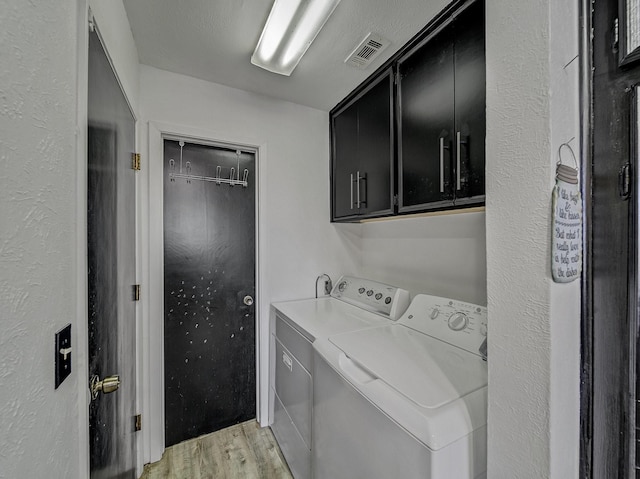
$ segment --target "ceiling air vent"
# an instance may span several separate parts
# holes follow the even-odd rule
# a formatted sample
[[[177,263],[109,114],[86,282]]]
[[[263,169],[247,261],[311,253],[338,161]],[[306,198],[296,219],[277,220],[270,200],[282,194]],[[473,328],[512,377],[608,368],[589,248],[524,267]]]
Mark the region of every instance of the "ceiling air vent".
[[[364,69],[384,50],[390,45],[390,41],[376,34],[369,33],[364,39],[353,51],[346,59],[345,63],[360,69]]]

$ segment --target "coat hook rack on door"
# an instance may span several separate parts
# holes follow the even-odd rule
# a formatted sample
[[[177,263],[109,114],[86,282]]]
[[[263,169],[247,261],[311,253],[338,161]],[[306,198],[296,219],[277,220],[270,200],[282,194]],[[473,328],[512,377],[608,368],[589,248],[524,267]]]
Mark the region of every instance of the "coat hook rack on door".
[[[180,151],[180,156],[179,173],[175,172],[176,161],[172,159],[169,160],[170,171],[169,175],[170,181],[175,182],[175,178],[183,178],[187,180],[187,183],[191,183],[191,180],[196,180],[214,182],[218,185],[223,184],[228,184],[231,186],[239,185],[246,188],[248,185],[248,179],[249,171],[245,168],[243,171],[243,176],[240,180],[240,160],[241,150],[236,150],[237,165],[237,169],[233,167],[230,168],[230,174],[228,178],[222,178],[221,173],[222,168],[219,164],[216,168],[216,177],[211,177],[191,174],[191,162],[187,161],[185,165],[185,173],[183,173],[183,153],[184,141],[179,141]]]

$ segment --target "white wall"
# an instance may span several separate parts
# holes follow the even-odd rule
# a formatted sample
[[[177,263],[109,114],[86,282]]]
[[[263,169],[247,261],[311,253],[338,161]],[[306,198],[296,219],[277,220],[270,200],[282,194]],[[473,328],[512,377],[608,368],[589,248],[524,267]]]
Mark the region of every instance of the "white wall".
[[[486,306],[486,263],[485,212],[460,213],[426,217],[396,219],[362,224],[361,255],[362,266],[360,274],[364,277],[374,279],[407,289],[413,293],[425,293],[458,299]]]
[[[578,478],[579,424],[579,356],[580,288],[578,283],[563,285],[553,283],[550,275],[551,199],[558,145],[577,134],[577,119],[574,113],[578,93],[577,84],[567,84],[577,73],[561,69],[577,52],[577,6],[560,6],[549,0],[492,0],[487,2],[487,196],[486,222],[487,242],[487,283],[490,332],[489,339],[489,373],[488,478]]]
[[[77,346],[76,295],[76,120],[77,4],[75,0],[52,2],[48,0],[3,0],[0,7],[0,174],[0,404],[0,477],[79,477],[79,374],[76,369],[58,390],[54,390],[54,332],[72,322],[72,348]]]
[[[178,131],[192,130],[201,136],[220,141],[259,146],[259,232],[261,253],[258,314],[260,322],[259,333],[263,345],[268,345],[269,304],[273,301],[313,297],[316,276],[325,271],[335,278],[337,273],[358,271],[359,262],[357,225],[338,229],[329,223],[329,150],[328,113],[148,67],[141,66],[141,120],[173,124]],[[147,358],[151,366],[149,377],[151,421],[159,421],[161,410],[155,400],[163,394],[161,375],[162,358],[153,352],[160,351],[161,334],[153,333],[162,330],[163,318],[159,308],[144,320],[148,323],[153,357]],[[259,352],[262,363],[260,389],[265,400],[260,413],[262,422],[267,420],[267,393],[268,351],[264,349]],[[156,261],[162,233],[151,224],[152,249],[150,261]],[[149,186],[152,211],[158,200],[153,190],[161,179],[153,177]],[[145,460],[157,460],[160,446],[151,437],[152,445]],[[162,160],[151,145],[151,157],[143,150],[143,157],[158,166]],[[152,282],[150,288],[160,290],[160,284]]]
[[[554,478],[566,478],[577,477],[579,472],[580,382],[580,364],[581,286],[578,280],[568,284],[550,283],[550,339],[551,343],[550,408],[550,476]],[[549,62],[550,75],[551,123],[551,150],[549,159],[554,183],[555,179],[555,164],[558,160],[558,148],[563,143],[568,142],[580,162],[580,60],[575,58],[579,52],[579,1],[563,2],[549,1],[550,45],[562,45],[562,48],[551,48]],[[573,166],[573,160],[565,147],[562,157],[562,163]],[[550,224],[549,211],[546,224]],[[547,258],[551,255],[547,245]]]
[[[125,9],[122,0],[87,0],[94,18],[101,38],[106,47],[108,56],[116,73],[121,86],[134,113],[137,117],[138,105],[139,81],[139,63],[137,51]]]

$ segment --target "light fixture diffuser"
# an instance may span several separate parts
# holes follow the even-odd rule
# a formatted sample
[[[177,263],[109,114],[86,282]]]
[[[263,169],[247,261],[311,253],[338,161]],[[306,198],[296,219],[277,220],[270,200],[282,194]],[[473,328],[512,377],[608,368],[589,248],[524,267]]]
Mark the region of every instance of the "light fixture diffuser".
[[[274,73],[289,76],[295,68],[338,4],[341,0],[275,0],[259,41],[251,58],[251,63]]]

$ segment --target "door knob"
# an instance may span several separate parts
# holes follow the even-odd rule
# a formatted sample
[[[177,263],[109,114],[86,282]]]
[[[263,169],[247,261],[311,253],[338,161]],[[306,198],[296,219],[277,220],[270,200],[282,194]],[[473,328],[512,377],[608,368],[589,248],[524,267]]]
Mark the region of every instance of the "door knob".
[[[243,300],[244,304],[248,306],[250,306],[252,305],[254,301],[252,297],[250,295],[246,295]]]
[[[92,399],[93,400],[97,399],[99,393],[108,394],[114,392],[119,388],[120,384],[120,380],[118,375],[114,375],[106,377],[101,381],[98,375],[93,375],[90,381],[90,387]]]

